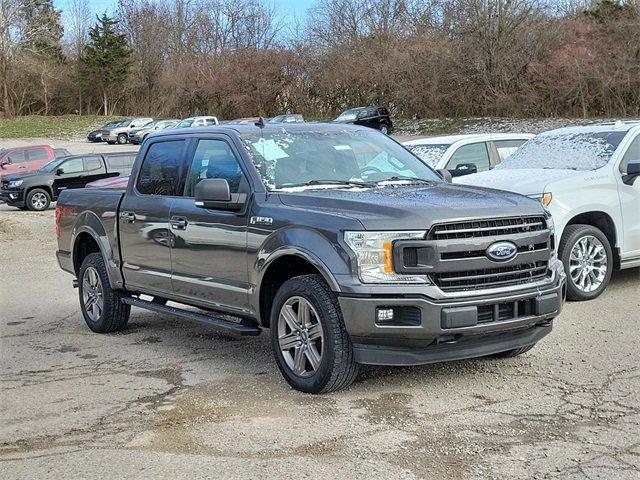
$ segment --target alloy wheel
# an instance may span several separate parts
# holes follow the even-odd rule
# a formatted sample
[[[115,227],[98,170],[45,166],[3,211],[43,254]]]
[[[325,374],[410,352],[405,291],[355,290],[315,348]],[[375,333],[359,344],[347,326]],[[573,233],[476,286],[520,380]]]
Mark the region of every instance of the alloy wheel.
[[[101,281],[97,270],[93,267],[89,265],[84,272],[82,282],[83,307],[86,313],[92,321],[97,322],[102,314],[104,307],[103,290]]]
[[[602,285],[606,277],[608,265],[608,260],[605,247],[599,239],[591,235],[587,235],[579,239],[572,248],[569,260],[569,269],[571,280],[577,289],[583,292],[588,293],[595,291]]]
[[[295,375],[302,377],[308,377],[314,374],[320,366],[322,358],[324,342],[323,330],[318,313],[310,302],[301,296],[295,296],[288,299],[281,308],[278,319],[278,342],[283,357],[287,365]]]
[[[47,203],[47,198],[45,194],[43,193],[38,192],[33,194],[31,200],[31,204],[35,210],[41,210],[45,208]]]

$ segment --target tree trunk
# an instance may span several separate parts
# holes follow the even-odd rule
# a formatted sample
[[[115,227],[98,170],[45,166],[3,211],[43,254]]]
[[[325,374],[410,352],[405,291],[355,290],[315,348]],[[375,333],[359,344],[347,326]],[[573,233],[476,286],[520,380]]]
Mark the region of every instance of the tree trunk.
[[[103,94],[103,102],[104,116],[108,116],[109,115],[108,108],[108,99],[106,91],[104,91]]]

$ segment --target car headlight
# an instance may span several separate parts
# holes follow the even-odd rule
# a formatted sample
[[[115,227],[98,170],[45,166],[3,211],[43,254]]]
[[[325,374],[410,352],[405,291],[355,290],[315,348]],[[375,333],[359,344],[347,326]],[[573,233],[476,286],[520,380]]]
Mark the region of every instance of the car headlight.
[[[553,196],[551,192],[546,192],[540,195],[531,195],[528,197],[539,201],[545,206],[545,207],[551,204],[552,200],[553,200]]]
[[[427,275],[408,275],[395,273],[393,266],[393,241],[403,239],[421,239],[425,237],[427,231],[391,231],[381,232],[347,231],[344,237],[345,241],[349,247],[356,255],[358,276],[362,283],[401,283],[424,284],[430,283]]]
[[[16,188],[22,185],[23,184],[23,180],[16,180],[14,181],[10,181],[8,184],[8,188]]]

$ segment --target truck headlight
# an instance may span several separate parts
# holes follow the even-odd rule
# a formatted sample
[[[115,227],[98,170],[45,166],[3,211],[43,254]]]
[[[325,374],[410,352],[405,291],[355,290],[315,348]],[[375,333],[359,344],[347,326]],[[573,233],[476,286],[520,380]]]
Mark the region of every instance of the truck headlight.
[[[421,239],[425,237],[427,231],[385,231],[381,232],[347,231],[344,237],[346,243],[356,255],[358,276],[362,283],[401,283],[424,284],[430,283],[427,275],[408,275],[395,273],[393,266],[393,241],[403,239]]]
[[[15,188],[19,187],[23,184],[23,180],[17,180],[13,181],[10,181],[8,184],[8,188]]]
[[[551,204],[552,200],[553,200],[553,196],[551,192],[546,192],[539,195],[529,195],[528,198],[531,198],[540,201],[545,207]]]

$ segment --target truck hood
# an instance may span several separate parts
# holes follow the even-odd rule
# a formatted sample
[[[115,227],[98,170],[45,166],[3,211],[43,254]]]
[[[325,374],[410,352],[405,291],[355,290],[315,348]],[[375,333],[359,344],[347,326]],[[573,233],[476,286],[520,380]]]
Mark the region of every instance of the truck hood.
[[[1,176],[2,181],[8,181],[23,180],[28,179],[35,176],[41,176],[46,174],[40,173],[42,172],[34,171],[26,172],[7,174]]]
[[[366,188],[312,189],[296,192],[279,192],[280,200],[286,205],[312,211],[339,215],[357,220],[368,230],[428,229],[433,223],[456,220],[529,215],[542,215],[544,211],[540,203],[519,195],[482,188],[439,183],[431,185],[391,185],[380,187]]]
[[[496,169],[488,171],[456,178],[454,181],[456,184],[481,186],[489,188],[513,192],[528,196],[540,195],[546,191],[548,185],[553,182],[580,175],[586,173],[582,171],[559,169]]]

